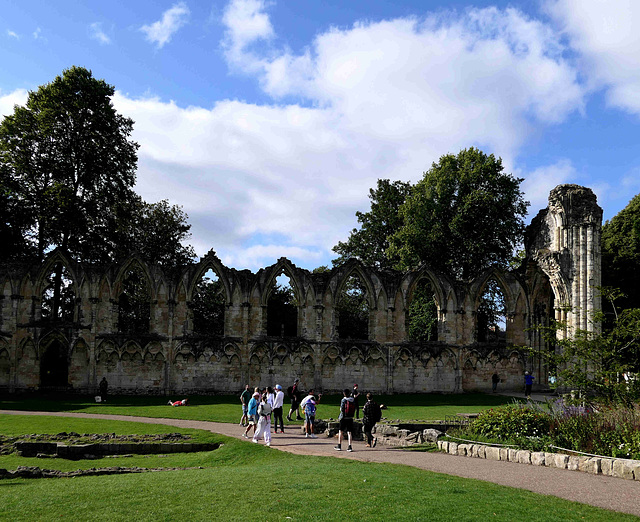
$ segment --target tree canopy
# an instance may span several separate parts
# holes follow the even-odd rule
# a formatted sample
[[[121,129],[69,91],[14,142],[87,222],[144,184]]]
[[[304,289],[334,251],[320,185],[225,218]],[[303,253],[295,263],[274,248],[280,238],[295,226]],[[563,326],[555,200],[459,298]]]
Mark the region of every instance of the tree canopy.
[[[150,263],[158,263],[167,268],[186,263],[195,257],[193,249],[181,243],[189,237],[190,226],[182,209],[167,202],[145,203],[134,191],[138,144],[132,140],[133,121],[116,112],[111,99],[116,89],[104,81],[94,78],[90,70],[80,67],[71,67],[51,82],[29,93],[25,106],[15,106],[13,114],[5,117],[0,124],[0,239],[4,242],[0,260],[40,260],[52,249],[60,246],[81,262],[104,263],[122,260],[133,253]]]
[[[468,148],[455,155],[449,154],[442,156],[413,188],[400,209],[402,225],[390,239],[389,258],[399,258],[399,268],[412,268],[424,263],[454,277],[466,280],[489,266],[507,266],[521,240],[528,203],[524,199],[519,187],[522,180],[504,172],[502,160],[474,148]]]
[[[621,289],[624,293],[618,300],[618,305],[622,308],[640,308],[640,195],[636,195],[625,208],[618,213],[614,218],[604,224],[602,230],[602,282],[604,286]]]
[[[371,202],[371,210],[367,212],[356,212],[357,219],[361,226],[357,229],[352,230],[347,241],[338,243],[332,250],[340,256],[332,261],[335,267],[340,265],[350,258],[358,259],[367,265],[379,268],[394,268],[399,262],[398,258],[389,257],[389,237],[393,235],[403,223],[399,211],[411,189],[411,183],[382,179],[377,181],[377,188],[369,190],[369,198]]]

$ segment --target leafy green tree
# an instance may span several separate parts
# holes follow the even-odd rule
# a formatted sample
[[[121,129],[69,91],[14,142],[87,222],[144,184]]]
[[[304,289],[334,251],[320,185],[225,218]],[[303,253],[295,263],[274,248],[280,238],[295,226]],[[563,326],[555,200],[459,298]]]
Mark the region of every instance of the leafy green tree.
[[[505,173],[500,159],[474,148],[468,148],[455,155],[449,154],[442,156],[413,188],[400,210],[402,225],[391,238],[388,253],[389,259],[399,259],[400,268],[413,268],[423,263],[454,277],[466,280],[489,266],[507,266],[521,240],[528,203],[524,199],[520,187],[521,179]]]
[[[298,304],[292,287],[287,284],[279,284],[274,280],[269,296],[267,306],[267,335],[277,337],[293,337],[297,336]]]
[[[166,200],[162,200],[156,203],[148,203],[142,200],[138,195],[116,206],[114,216],[114,229],[106,236],[112,242],[109,246],[112,251],[111,257],[115,261],[121,261],[134,253],[150,264],[158,264],[167,270],[182,266],[192,261],[195,257],[195,252],[192,246],[183,244],[191,237],[190,230],[191,226],[188,222],[188,217],[180,206],[172,205]]]
[[[382,269],[395,267],[399,260],[393,257],[388,257],[389,237],[399,229],[403,222],[402,218],[399,214],[399,209],[404,202],[411,189],[411,184],[399,181],[392,182],[386,178],[377,181],[377,188],[369,190],[369,198],[371,202],[371,208],[369,212],[355,212],[361,228],[352,230],[346,242],[339,242],[332,250],[340,256],[332,261],[334,266],[339,266],[349,259],[354,258],[358,259],[366,265]]]
[[[144,274],[139,266],[134,266],[129,271],[123,280],[122,291],[119,297],[118,304],[118,328],[119,332],[129,334],[145,334],[149,332],[150,324],[150,290]]]
[[[355,339],[364,340],[368,339],[369,313],[369,304],[365,285],[357,275],[351,275],[347,280],[336,304],[336,309],[339,318],[338,325],[338,337],[341,339]]]
[[[625,295],[621,295],[617,302],[622,309],[629,308],[640,308],[640,195],[636,195],[625,208],[612,219],[604,224],[602,230],[602,282],[604,286],[623,289]]]
[[[602,330],[601,334],[583,330],[575,330],[572,336],[563,339],[557,337],[557,332],[567,328],[566,323],[557,322],[547,327],[541,325],[534,328],[542,333],[547,342],[557,348],[550,350],[546,349],[526,348],[534,355],[546,361],[552,367],[556,368],[559,383],[564,387],[582,391],[589,395],[595,395],[611,401],[629,403],[640,398],[640,381],[628,377],[640,371],[640,309],[619,309],[616,305],[616,301],[620,296],[620,291],[601,288],[604,306],[608,307],[613,316],[611,328]],[[597,311],[591,319],[596,323],[602,323],[605,317],[605,311]]]
[[[437,340],[437,308],[435,303],[433,290],[428,280],[424,279],[418,283],[413,294],[409,309],[409,321],[408,330],[409,340],[421,342]]]
[[[110,101],[115,89],[102,80],[96,80],[88,69],[72,67],[49,83],[29,93],[26,106],[15,106],[13,114],[6,117],[0,124],[0,161],[1,187],[7,192],[13,208],[20,208],[22,213],[18,225],[27,241],[23,252],[11,252],[8,257],[33,254],[39,260],[52,248],[60,246],[82,261],[105,261],[107,256],[101,238],[110,228],[111,209],[117,202],[129,200],[133,194],[138,145],[129,139],[133,128],[133,121],[117,113]]]
[[[193,312],[193,329],[194,333],[204,335],[215,335],[222,336],[224,333],[224,324],[225,300],[223,287],[221,282],[211,271],[212,277],[206,275],[197,286],[190,305]]]

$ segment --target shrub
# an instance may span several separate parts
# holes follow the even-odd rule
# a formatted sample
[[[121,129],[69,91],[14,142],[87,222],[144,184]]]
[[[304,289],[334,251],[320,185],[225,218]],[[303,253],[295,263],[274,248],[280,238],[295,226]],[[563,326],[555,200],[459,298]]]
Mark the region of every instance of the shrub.
[[[479,434],[487,437],[505,440],[526,437],[539,437],[548,432],[551,418],[549,414],[536,409],[521,405],[514,405],[494,409],[484,410],[470,426],[470,432]]]

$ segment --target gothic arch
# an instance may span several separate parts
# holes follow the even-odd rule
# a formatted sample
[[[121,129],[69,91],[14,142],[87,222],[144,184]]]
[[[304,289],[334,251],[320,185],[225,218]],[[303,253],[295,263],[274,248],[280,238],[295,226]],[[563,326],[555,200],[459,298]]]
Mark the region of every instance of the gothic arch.
[[[196,268],[191,279],[188,284],[186,297],[188,301],[192,300],[196,288],[206,273],[211,270],[216,274],[224,289],[225,300],[227,304],[232,302],[231,282],[228,278],[226,269],[217,257],[207,255],[199,262]]]
[[[73,289],[75,295],[80,296],[80,289],[78,275],[74,269],[72,263],[65,253],[60,249],[56,249],[47,257],[40,269],[34,283],[34,294],[37,296],[41,296],[48,276],[53,272],[56,264],[61,264],[68,272],[72,281]]]

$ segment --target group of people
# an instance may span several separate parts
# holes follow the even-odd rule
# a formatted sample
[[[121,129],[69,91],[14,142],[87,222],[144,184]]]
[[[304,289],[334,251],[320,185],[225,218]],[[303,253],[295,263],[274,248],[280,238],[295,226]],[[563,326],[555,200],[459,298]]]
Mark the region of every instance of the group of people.
[[[263,438],[267,446],[271,446],[271,421],[273,416],[275,425],[273,433],[284,433],[283,410],[285,395],[281,385],[276,384],[274,388],[268,387],[262,389],[255,387],[252,393],[247,383],[239,398],[242,404],[242,414],[240,425],[246,428],[242,436],[249,439],[249,434],[253,429],[252,442],[257,443]],[[291,406],[286,419],[291,422],[294,413],[297,420],[303,420],[300,414],[300,408],[304,414],[304,433],[306,438],[318,438],[314,431],[315,418],[318,404],[322,398],[322,394],[316,395],[314,389],[309,390],[301,400],[300,379],[295,379],[294,383],[287,390]],[[346,437],[348,442],[347,451],[352,451],[353,420],[360,418],[359,398],[360,394],[356,383],[352,390],[345,389],[340,405],[338,443],[335,449],[341,451],[343,437]],[[381,417],[381,410],[385,405],[378,405],[373,399],[372,393],[367,393],[367,401],[362,410],[363,429],[367,438],[366,447],[375,447],[377,440],[372,436],[372,429]]]

